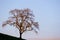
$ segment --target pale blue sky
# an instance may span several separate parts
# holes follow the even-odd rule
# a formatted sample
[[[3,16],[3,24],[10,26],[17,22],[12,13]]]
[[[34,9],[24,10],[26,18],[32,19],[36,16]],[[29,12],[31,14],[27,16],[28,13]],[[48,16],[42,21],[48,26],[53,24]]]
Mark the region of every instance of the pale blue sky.
[[[34,15],[35,15],[35,20],[38,21],[40,26],[39,25],[40,29],[38,34],[35,34],[33,31],[29,32],[25,32],[24,36],[22,37],[26,38],[31,38],[31,37],[35,38],[33,37],[46,38],[53,38],[51,37],[55,38],[59,38],[60,36],[60,0],[0,0],[0,24],[3,24],[1,23],[6,20],[7,20],[9,15],[9,11],[12,9],[16,9],[14,8],[19,9],[21,9],[28,8],[32,10]],[[1,25],[0,26],[0,32],[3,33],[11,35],[18,37],[19,37],[19,34],[17,29],[11,26],[7,27],[9,26],[7,26],[4,28],[1,27]],[[26,34],[26,35],[25,36],[25,34]],[[29,36],[30,37],[28,37],[28,36]]]

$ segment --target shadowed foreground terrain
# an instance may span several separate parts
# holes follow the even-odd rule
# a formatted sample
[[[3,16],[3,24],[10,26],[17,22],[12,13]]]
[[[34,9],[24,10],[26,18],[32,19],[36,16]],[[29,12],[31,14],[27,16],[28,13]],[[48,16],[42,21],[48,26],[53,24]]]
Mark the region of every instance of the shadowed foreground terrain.
[[[18,40],[20,39],[12,36],[11,36],[4,34],[0,33],[0,40]]]

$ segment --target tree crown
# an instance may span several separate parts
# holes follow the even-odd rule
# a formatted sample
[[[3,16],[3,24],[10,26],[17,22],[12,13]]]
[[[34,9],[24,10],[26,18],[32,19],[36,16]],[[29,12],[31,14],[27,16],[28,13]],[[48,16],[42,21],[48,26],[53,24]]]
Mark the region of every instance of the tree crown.
[[[29,31],[33,30],[34,28],[31,26],[37,27],[35,28],[39,29],[39,25],[37,21],[36,23],[34,20],[34,16],[31,10],[27,8],[28,9],[22,9],[24,10],[20,9],[22,10],[16,9],[12,10],[8,13],[12,14],[12,16],[10,16],[8,20],[5,21],[2,25],[3,27],[8,24],[11,25],[12,25],[19,29],[20,32],[22,33],[28,30]],[[35,31],[36,33],[36,30]]]

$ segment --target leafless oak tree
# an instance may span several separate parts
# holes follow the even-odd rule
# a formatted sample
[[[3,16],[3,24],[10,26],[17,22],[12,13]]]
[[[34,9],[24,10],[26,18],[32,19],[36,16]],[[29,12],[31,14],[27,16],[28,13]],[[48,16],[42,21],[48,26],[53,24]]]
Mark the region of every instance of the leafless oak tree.
[[[8,23],[9,25],[13,25],[15,27],[18,28],[20,34],[20,39],[21,39],[21,36],[23,32],[25,32],[25,31],[31,31],[31,30],[34,30],[35,32],[37,32],[36,30],[34,30],[34,27],[36,27],[37,29],[39,29],[39,25],[38,22],[36,22],[34,21],[34,15],[33,15],[33,12],[30,9],[27,8],[27,9],[20,9],[20,10],[19,9],[14,9],[14,10],[12,10],[9,12],[12,15],[8,18],[8,20],[4,21],[4,23],[2,24],[3,27],[6,26]],[[34,26],[34,27],[33,26]]]

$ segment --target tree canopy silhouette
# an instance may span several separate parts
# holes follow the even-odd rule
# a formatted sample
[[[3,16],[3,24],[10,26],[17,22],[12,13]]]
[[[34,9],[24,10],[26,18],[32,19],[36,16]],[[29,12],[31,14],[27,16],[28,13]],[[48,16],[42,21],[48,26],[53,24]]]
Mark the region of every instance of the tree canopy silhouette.
[[[9,13],[12,15],[7,19],[9,20],[4,21],[4,23],[2,25],[3,27],[7,25],[7,24],[12,25],[17,28],[18,28],[20,35],[20,39],[22,34],[22,33],[26,31],[30,31],[33,30],[36,32],[38,31],[34,30],[34,28],[35,26],[35,28],[39,29],[39,25],[37,21],[36,23],[34,20],[34,16],[33,13],[30,9],[26,8],[28,9],[19,9],[21,10],[17,9],[11,10]],[[34,26],[34,27],[33,27],[33,26]]]

